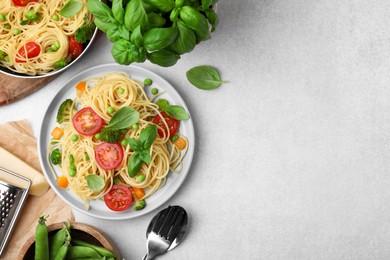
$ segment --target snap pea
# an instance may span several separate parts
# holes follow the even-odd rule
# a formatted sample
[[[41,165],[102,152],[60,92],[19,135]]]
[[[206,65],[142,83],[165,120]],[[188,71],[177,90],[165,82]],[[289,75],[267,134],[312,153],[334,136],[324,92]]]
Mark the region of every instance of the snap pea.
[[[44,216],[40,216],[38,220],[38,224],[36,228],[35,253],[34,260],[45,260],[49,259],[49,249],[48,232],[46,224],[46,217]]]
[[[95,250],[92,248],[84,246],[77,245],[71,246],[73,247],[68,248],[67,255],[67,259],[89,258],[95,258],[100,259],[102,258],[100,254]],[[75,244],[74,238],[72,241],[73,244]]]
[[[51,240],[50,245],[50,258],[51,260],[55,259],[55,257],[57,253],[60,249],[64,243],[67,238],[68,233],[70,229],[70,222],[68,222],[64,227],[57,231]]]
[[[74,245],[79,246],[86,247],[94,250],[100,254],[101,256],[110,257],[108,258],[113,258],[115,259],[116,257],[114,253],[107,249],[106,248],[91,244],[80,240],[74,239],[73,238],[72,242]]]
[[[54,260],[63,260],[67,257],[67,253],[70,247],[71,239],[70,233],[69,230],[65,229],[66,234],[65,241],[62,242],[64,242],[59,249],[55,255]]]

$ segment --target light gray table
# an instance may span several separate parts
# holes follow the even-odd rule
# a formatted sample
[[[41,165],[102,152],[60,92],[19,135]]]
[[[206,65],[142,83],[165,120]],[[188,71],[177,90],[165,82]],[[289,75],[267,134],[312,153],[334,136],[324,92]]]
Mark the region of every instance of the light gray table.
[[[159,259],[390,259],[390,72],[390,1],[381,0],[282,0],[246,1],[224,0],[219,3],[220,24],[212,39],[197,46],[193,52],[185,55],[173,68],[162,68],[146,63],[139,65],[157,73],[174,85],[187,103],[193,116],[197,138],[196,153],[190,173],[183,186],[165,205],[180,204],[186,208],[191,218],[191,226],[184,243]],[[102,34],[84,59],[39,91],[16,103],[0,108],[0,122],[22,119],[28,119],[37,135],[44,110],[58,89],[75,73],[98,64],[113,62],[110,52],[111,45]],[[76,220],[94,225],[104,230],[116,242],[125,259],[141,259],[145,251],[145,230],[155,211],[143,217],[126,221],[102,221],[75,212]],[[223,78],[229,82],[217,90],[207,92],[196,89],[186,81],[185,72],[192,67],[203,64],[212,65],[219,69]]]

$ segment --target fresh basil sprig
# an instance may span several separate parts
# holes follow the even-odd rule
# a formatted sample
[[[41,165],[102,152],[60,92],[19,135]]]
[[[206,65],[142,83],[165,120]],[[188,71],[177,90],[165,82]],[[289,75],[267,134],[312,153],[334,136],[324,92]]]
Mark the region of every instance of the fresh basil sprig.
[[[70,0],[60,9],[59,14],[64,17],[69,18],[74,16],[82,9],[83,5],[83,3],[77,0]]]
[[[130,177],[135,177],[142,167],[142,163],[150,163],[151,159],[150,152],[150,148],[157,136],[157,126],[153,124],[147,127],[143,130],[141,132],[138,140],[132,138],[128,138],[128,142],[131,149],[135,152],[131,156],[128,163],[128,173]]]
[[[185,120],[189,119],[189,115],[185,110],[184,108],[178,105],[170,105],[168,101],[165,99],[160,99],[157,101],[157,105],[158,105],[160,110],[166,112],[167,115],[178,120]]]
[[[218,88],[222,83],[226,82],[222,81],[218,72],[216,69],[210,66],[197,66],[187,71],[186,76],[189,82],[196,87],[200,89],[206,90],[210,90]]]
[[[105,185],[105,181],[104,180],[101,176],[94,174],[89,174],[91,175],[86,176],[86,180],[88,188],[93,191],[99,191],[103,189]]]
[[[109,128],[114,130],[118,130],[125,129],[138,122],[140,116],[139,112],[131,108],[126,106],[119,109],[112,117],[109,122],[109,123],[106,128]]]

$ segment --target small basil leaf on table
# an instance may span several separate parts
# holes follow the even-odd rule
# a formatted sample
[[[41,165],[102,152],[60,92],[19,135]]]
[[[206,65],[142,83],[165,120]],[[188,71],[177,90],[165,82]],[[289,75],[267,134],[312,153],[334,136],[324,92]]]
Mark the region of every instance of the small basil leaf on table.
[[[147,14],[148,18],[148,21],[147,30],[149,30],[153,28],[163,27],[165,25],[166,21],[164,17],[163,18],[161,14],[159,14],[152,12]]]
[[[185,110],[183,107],[176,105],[170,105],[166,107],[165,106],[164,110],[169,116],[178,120],[185,120],[189,119],[189,115]]]
[[[152,5],[156,7],[162,11],[164,12],[168,12],[172,10],[175,6],[174,0],[144,0],[142,1],[148,4]]]
[[[83,5],[83,3],[77,0],[70,0],[60,9],[59,14],[64,17],[69,18],[74,16],[82,9]]]
[[[135,110],[130,107],[122,107],[116,112],[110,120],[108,126],[107,124],[107,128],[116,129],[118,130],[127,128],[134,124],[138,122],[139,118],[139,112]]]
[[[196,87],[205,90],[211,90],[219,87],[224,82],[222,81],[218,72],[216,69],[210,66],[197,66],[187,71],[186,76],[189,82]]]
[[[137,26],[141,26],[142,29],[145,29],[148,23],[148,18],[146,14],[145,10],[142,4],[141,0],[131,0],[126,6],[124,21],[124,23],[126,27],[129,31],[133,31]]]
[[[217,26],[218,26],[219,20],[218,16],[215,11],[211,9],[206,12],[206,16],[208,20],[212,27],[211,32],[214,32]]]
[[[104,179],[100,176],[95,174],[91,174],[91,175],[86,176],[86,180],[88,188],[93,191],[99,191],[103,189],[105,185],[105,183]]]
[[[111,53],[117,63],[125,65],[128,65],[133,62],[141,62],[145,61],[147,57],[146,54],[146,50],[143,48],[139,48],[134,44],[129,41],[124,39],[120,39],[114,43]]]
[[[190,52],[195,48],[196,42],[196,37],[194,31],[186,25],[183,21],[179,19],[177,22],[178,34],[177,38],[176,39],[169,47],[169,49],[178,54],[183,54],[189,52]]]
[[[206,18],[194,8],[190,6],[183,6],[180,10],[180,16],[183,21],[192,29],[195,31],[197,39],[200,41],[203,41],[211,38],[211,34],[210,34],[208,22]]]
[[[149,61],[155,64],[159,65],[163,67],[167,67],[172,66],[180,59],[180,56],[173,52],[165,49],[154,52],[150,53],[149,52],[148,57]]]
[[[178,34],[178,29],[174,26],[167,28],[154,28],[145,33],[144,38],[144,46],[146,50],[151,51],[155,51],[163,49],[171,44],[176,38]]]
[[[123,7],[123,1],[121,0],[113,0],[112,3],[112,12],[114,17],[118,22],[122,24],[124,21],[125,11]]]
[[[154,124],[147,127],[143,130],[141,132],[139,138],[139,142],[143,145],[144,149],[149,149],[155,140],[157,136],[157,126]]]
[[[139,141],[132,138],[129,138],[127,139],[131,149],[136,152],[140,152],[144,149],[142,144]]]
[[[143,161],[141,160],[140,155],[138,152],[135,152],[130,158],[128,164],[128,173],[131,178],[135,177],[140,170],[142,166]]]

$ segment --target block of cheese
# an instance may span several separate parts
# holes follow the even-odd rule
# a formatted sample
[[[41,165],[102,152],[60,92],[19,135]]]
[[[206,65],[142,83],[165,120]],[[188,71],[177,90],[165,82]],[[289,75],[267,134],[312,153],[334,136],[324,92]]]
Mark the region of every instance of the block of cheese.
[[[30,195],[40,196],[44,194],[48,190],[49,186],[44,176],[39,172],[30,166],[20,159],[1,147],[0,148],[0,167],[18,174],[30,179],[32,183],[29,192]],[[4,182],[12,184],[19,187],[23,187],[26,183],[14,183],[18,180],[13,176],[0,171],[0,180],[4,181]]]

